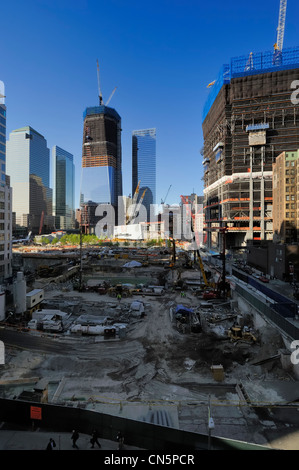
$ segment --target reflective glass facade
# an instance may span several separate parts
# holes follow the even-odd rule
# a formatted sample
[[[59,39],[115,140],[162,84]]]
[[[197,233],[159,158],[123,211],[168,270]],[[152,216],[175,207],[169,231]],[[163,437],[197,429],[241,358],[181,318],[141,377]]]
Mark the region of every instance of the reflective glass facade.
[[[52,191],[49,186],[50,152],[44,137],[29,126],[12,131],[10,134],[10,138],[7,142],[7,172],[10,176],[13,190],[13,211],[16,215],[16,225],[25,226],[36,234],[39,229],[42,213],[44,213],[44,226],[49,230],[53,228],[52,207]]]
[[[73,162],[73,155],[58,146],[54,146],[52,149],[52,177],[53,199],[53,214],[55,218],[55,225],[56,229],[68,230],[74,228],[74,213],[75,207],[74,198],[75,170]]]
[[[151,129],[137,130],[132,132],[132,196],[133,196],[140,180],[140,184],[139,195],[141,196],[146,188],[146,192],[142,203],[146,208],[149,216],[150,205],[156,203],[156,128]]]
[[[95,169],[94,167],[84,168],[83,171],[83,179],[81,189],[81,195],[82,199],[85,203],[90,201],[99,203],[116,205],[117,203],[116,193],[115,186],[115,168],[108,166],[103,166]]]
[[[9,178],[6,174],[6,113],[5,98],[4,83],[0,80],[0,176],[0,253],[0,283],[4,282],[4,279],[12,275],[12,268],[11,264],[12,256],[12,208],[11,204],[12,198],[12,191]]]
[[[83,133],[82,158],[82,166],[80,196],[80,202],[82,207],[86,207],[86,205],[103,204],[110,204],[116,209],[115,214],[117,218],[117,211],[118,197],[122,195],[122,162],[121,139],[121,118],[115,110],[106,106],[102,105],[101,106],[91,107],[86,109],[83,116],[84,120]],[[90,232],[96,223],[96,218],[90,219],[83,224],[85,226],[85,230]]]

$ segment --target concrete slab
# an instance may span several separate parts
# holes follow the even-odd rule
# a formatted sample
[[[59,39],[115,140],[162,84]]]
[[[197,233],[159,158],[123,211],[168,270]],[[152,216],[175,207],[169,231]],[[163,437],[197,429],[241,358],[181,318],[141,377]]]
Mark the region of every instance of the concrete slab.
[[[261,382],[255,381],[253,382],[243,382],[243,384],[251,402],[257,404],[269,404],[273,405],[277,404],[284,405],[290,403],[295,402],[299,400],[298,382],[274,381],[265,381]]]

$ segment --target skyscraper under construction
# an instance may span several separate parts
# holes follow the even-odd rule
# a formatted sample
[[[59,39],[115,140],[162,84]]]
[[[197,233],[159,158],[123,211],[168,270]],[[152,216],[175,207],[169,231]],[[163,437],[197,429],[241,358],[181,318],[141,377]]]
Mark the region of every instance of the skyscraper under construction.
[[[87,107],[83,116],[84,120],[82,154],[82,164],[81,187],[80,201],[81,209],[81,224],[85,233],[94,233],[96,224],[99,219],[95,213],[96,209],[100,204],[111,205],[115,211],[117,217],[118,197],[122,195],[122,163],[121,140],[121,119],[118,113],[112,108],[107,106],[108,102],[104,106],[99,86],[99,105],[94,107]]]
[[[204,173],[204,197],[206,244],[210,247],[219,247],[221,238],[219,227],[227,227],[226,247],[245,245],[248,240],[271,240],[273,235],[272,200],[272,166],[277,156],[283,152],[296,151],[299,147],[299,105],[291,98],[294,94],[294,84],[299,75],[299,47],[276,52],[270,51],[231,59],[230,63],[223,66],[217,79],[214,83],[204,109],[202,126],[204,139],[203,157]]]

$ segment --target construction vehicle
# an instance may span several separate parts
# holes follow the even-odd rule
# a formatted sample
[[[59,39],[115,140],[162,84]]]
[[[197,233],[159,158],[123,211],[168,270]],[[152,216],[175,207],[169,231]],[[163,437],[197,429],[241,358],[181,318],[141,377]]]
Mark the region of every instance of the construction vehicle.
[[[195,220],[195,216],[189,208],[189,204],[187,198],[187,197],[181,195],[180,198],[181,196],[182,203],[186,206],[187,212],[190,217],[191,223],[191,230],[194,235],[194,240],[196,240],[197,246],[198,247],[199,246],[198,239],[197,240],[198,233],[194,231]],[[196,249],[198,263],[202,274],[202,277],[204,282],[205,288],[214,288],[216,284],[208,282],[207,276],[204,267],[200,253],[199,248]]]
[[[228,331],[228,336],[232,342],[241,341],[257,342],[256,341],[256,337],[253,335],[248,327],[243,327],[243,328],[238,324],[233,324],[233,325]]]
[[[173,268],[175,266],[176,262],[176,246],[175,239],[171,238],[168,239],[169,241],[172,245],[172,259],[169,265],[169,267]]]
[[[122,284],[117,284],[117,285],[110,287],[107,292],[109,296],[114,297],[119,297],[117,296],[124,297],[131,297],[132,295],[132,290],[127,287],[120,285]]]

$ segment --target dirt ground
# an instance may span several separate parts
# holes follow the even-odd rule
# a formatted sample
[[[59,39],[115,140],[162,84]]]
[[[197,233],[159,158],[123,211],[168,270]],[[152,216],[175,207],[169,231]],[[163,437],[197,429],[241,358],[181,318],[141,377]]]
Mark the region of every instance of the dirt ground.
[[[251,366],[252,361],[277,353],[281,339],[267,329],[256,344],[232,343],[226,338],[218,338],[204,331],[184,334],[177,330],[170,314],[170,308],[180,303],[192,307],[199,306],[199,300],[188,290],[183,302],[179,291],[157,297],[151,296],[145,297],[123,298],[119,304],[108,296],[100,296],[94,293],[62,292],[53,288],[44,292],[47,302],[53,300],[78,304],[76,315],[88,313],[95,316],[114,303],[109,312],[113,311],[116,319],[124,319],[122,312],[127,312],[134,298],[145,303],[145,314],[144,318],[130,318],[125,338],[106,340],[101,337],[77,337],[73,335],[56,336],[53,341],[61,343],[61,354],[43,353],[13,349],[8,351],[8,360],[0,377],[2,382],[30,378],[49,378],[49,400],[58,403],[68,403],[110,413],[154,422],[156,411],[163,409],[169,425],[197,432],[207,432],[206,419],[208,402],[212,401],[216,414],[225,424],[218,428],[218,436],[248,440],[248,434],[245,435],[244,421],[251,417],[235,406],[240,401],[234,387],[236,383],[246,380],[262,380],[267,377],[283,379],[286,375],[279,365],[269,367]],[[223,365],[225,377],[220,384],[213,376],[210,366],[219,364]],[[264,443],[265,439],[254,427],[257,418],[252,415],[252,429],[251,442]]]

